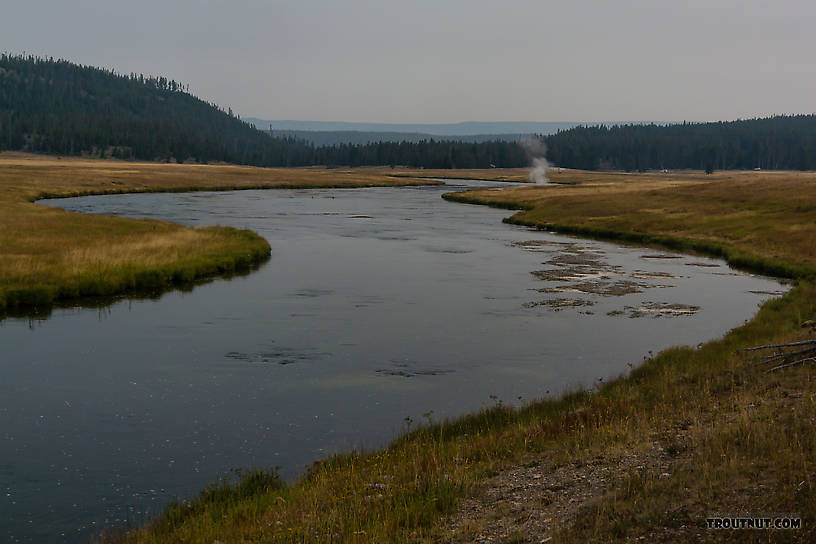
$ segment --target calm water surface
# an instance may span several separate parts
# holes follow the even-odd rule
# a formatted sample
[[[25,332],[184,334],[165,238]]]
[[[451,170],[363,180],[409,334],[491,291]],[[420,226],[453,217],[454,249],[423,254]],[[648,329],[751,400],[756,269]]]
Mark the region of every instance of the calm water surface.
[[[121,300],[102,310],[79,309],[57,310],[47,320],[4,319],[0,331],[0,540],[12,542],[78,542],[104,526],[138,521],[170,500],[191,496],[235,467],[278,467],[291,480],[313,461],[335,451],[384,445],[403,428],[406,416],[418,422],[431,410],[435,419],[466,413],[496,402],[517,403],[621,374],[650,351],[677,344],[693,344],[719,336],[754,315],[759,303],[785,288],[775,281],[734,272],[716,261],[558,236],[501,224],[509,212],[446,202],[439,195],[452,187],[292,190],[90,197],[46,202],[72,210],[166,219],[187,224],[224,224],[253,229],[270,240],[272,260],[248,277],[215,281],[187,293],[171,292],[156,300]]]

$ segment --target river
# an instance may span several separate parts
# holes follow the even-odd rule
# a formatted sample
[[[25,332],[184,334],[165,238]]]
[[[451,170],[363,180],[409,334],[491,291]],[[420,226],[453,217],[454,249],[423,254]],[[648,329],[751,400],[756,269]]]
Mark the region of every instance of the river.
[[[78,542],[104,527],[138,522],[173,499],[188,498],[237,467],[276,467],[291,482],[312,461],[337,451],[383,446],[408,425],[463,414],[499,402],[516,404],[578,387],[590,387],[625,372],[650,353],[672,345],[691,345],[718,337],[753,316],[759,303],[787,289],[776,281],[733,271],[718,261],[549,234],[500,223],[510,212],[443,201],[441,192],[492,184],[458,181],[447,186],[102,196],[48,201],[42,204],[78,211],[163,219],[191,225],[222,224],[252,229],[270,240],[271,260],[249,276],[214,281],[187,292],[173,291],[155,299],[120,299],[103,308],[56,309],[48,318],[6,318],[0,325],[0,540],[11,542]]]

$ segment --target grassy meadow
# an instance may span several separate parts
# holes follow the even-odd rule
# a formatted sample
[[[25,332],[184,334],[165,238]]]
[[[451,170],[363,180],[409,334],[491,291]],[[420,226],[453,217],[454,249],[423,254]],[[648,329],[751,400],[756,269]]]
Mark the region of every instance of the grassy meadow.
[[[677,542],[682,541],[813,542],[816,536],[816,370],[806,363],[770,373],[746,347],[816,338],[815,328],[805,322],[816,319],[816,253],[816,174],[779,172],[628,174],[565,171],[551,175],[555,180],[576,184],[487,190],[449,195],[450,200],[522,209],[508,221],[584,235],[721,256],[746,269],[789,276],[795,284],[790,293],[764,304],[756,316],[721,339],[697,346],[672,348],[638,363],[627,376],[558,398],[535,401],[519,409],[500,405],[450,421],[430,422],[411,430],[382,450],[334,456],[316,464],[295,485],[283,485],[271,472],[248,472],[233,485],[225,482],[206,488],[198,499],[169,507],[164,515],[134,532],[103,534],[100,541],[138,543],[226,542],[478,542],[500,515],[520,524],[551,507],[553,489],[541,487],[534,504],[519,505],[508,495],[501,512],[486,512],[461,525],[453,523],[465,498],[478,499],[510,467],[534,467],[545,476],[565,466],[579,472],[594,465],[610,468],[601,494],[577,506],[571,523],[553,523],[547,538],[509,529],[494,542]],[[734,515],[788,513],[801,515],[804,526],[798,530],[713,531],[705,529],[705,518],[716,512]],[[644,460],[635,468],[619,468],[619,460],[628,454]]]
[[[358,187],[426,183],[430,182],[391,177],[389,169],[331,170],[323,168],[269,169],[227,165],[192,165],[147,163],[51,157],[18,153],[1,153],[0,161],[0,312],[24,313],[46,310],[53,304],[90,296],[107,296],[136,291],[153,292],[174,285],[186,285],[203,278],[248,270],[268,258],[271,249],[264,239],[249,231],[220,226],[192,228],[166,222],[78,214],[31,203],[38,198],[133,192],[166,192],[263,188]]]
[[[683,250],[695,250],[725,259],[733,265],[778,276],[797,277],[813,273],[816,253],[816,172],[725,172],[708,175],[700,172],[632,174],[564,171],[548,174],[555,183],[571,185],[529,186],[498,190],[484,190],[444,195],[448,200],[524,210],[508,218],[507,222],[581,235],[655,245]]]
[[[403,169],[392,171],[392,175],[399,177],[426,179],[472,179],[486,181],[509,182],[530,182],[530,170],[527,168],[493,168],[491,169],[458,169],[454,170],[424,169]]]

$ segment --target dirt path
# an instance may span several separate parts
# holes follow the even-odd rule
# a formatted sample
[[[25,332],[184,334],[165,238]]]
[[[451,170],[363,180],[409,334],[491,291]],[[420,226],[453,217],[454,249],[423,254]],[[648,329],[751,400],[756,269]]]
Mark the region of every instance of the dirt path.
[[[644,451],[630,452],[617,456],[600,455],[586,462],[576,462],[554,468],[544,460],[508,469],[487,480],[479,492],[465,501],[450,521],[448,534],[442,540],[450,543],[536,543],[549,542],[552,532],[572,524],[579,510],[597,499],[617,481],[645,471],[656,471],[669,478],[670,459],[659,444],[654,443]]]

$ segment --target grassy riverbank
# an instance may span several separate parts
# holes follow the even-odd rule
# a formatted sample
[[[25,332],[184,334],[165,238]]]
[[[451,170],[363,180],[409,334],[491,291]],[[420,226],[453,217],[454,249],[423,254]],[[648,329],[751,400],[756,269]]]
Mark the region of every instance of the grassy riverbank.
[[[448,179],[452,180],[461,179],[467,179],[487,181],[508,182],[518,182],[525,183],[530,181],[530,168],[493,168],[491,169],[458,169],[454,170],[446,169],[411,169],[399,170],[392,173],[396,177],[403,177],[421,179]]]
[[[155,522],[126,536],[108,535],[105,540],[135,542],[470,542],[487,539],[496,542],[568,542],[725,540],[810,542],[816,538],[816,374],[812,366],[800,365],[769,374],[744,347],[814,338],[814,329],[801,324],[816,317],[816,286],[811,279],[816,266],[813,243],[816,238],[816,176],[809,173],[724,173],[713,176],[691,173],[669,176],[564,172],[577,186],[529,187],[455,194],[449,199],[525,209],[510,221],[595,236],[725,255],[747,269],[782,272],[797,282],[789,294],[765,304],[754,318],[721,339],[699,346],[670,349],[644,361],[625,377],[586,391],[513,409],[499,405],[480,413],[414,430],[381,451],[332,457],[317,465],[293,486],[282,486],[275,478],[252,472],[237,487],[214,486],[192,503],[173,506]],[[803,528],[793,531],[713,531],[705,529],[705,518],[716,513],[728,515],[796,513],[803,518]]]
[[[362,187],[429,183],[417,180],[397,179],[390,176],[391,169],[330,170],[323,168],[269,169],[224,165],[183,165],[61,158],[13,153],[2,153],[0,160],[0,313],[42,311],[54,304],[91,296],[108,296],[131,292],[153,292],[172,286],[188,285],[203,278],[249,270],[269,257],[270,247],[264,239],[252,232],[226,227],[191,228],[165,222],[78,214],[31,203],[39,198],[113,193],[270,188]]]
[[[698,251],[728,260],[730,264],[754,271],[785,277],[798,277],[813,273],[816,255],[816,174],[809,172],[724,172],[713,175],[691,172],[679,174],[611,174],[573,171],[551,174],[552,180],[578,182],[573,186],[519,187],[501,191],[489,190],[444,195],[448,200],[524,210],[507,219],[511,223],[544,228],[565,233],[667,247],[684,251]]]

